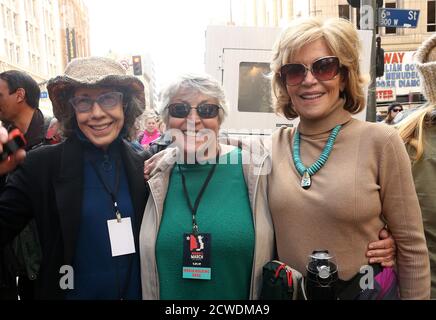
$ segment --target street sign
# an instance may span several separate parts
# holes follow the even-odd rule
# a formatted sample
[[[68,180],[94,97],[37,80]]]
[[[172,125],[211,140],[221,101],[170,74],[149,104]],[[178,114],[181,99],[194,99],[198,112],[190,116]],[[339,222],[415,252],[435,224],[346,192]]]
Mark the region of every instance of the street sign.
[[[420,10],[404,9],[400,9],[378,8],[378,27],[405,28],[416,28],[419,16]]]

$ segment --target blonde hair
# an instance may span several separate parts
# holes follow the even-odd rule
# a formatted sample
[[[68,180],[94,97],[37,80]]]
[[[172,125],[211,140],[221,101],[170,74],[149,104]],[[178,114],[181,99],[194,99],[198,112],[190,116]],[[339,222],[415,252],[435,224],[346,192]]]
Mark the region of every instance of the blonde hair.
[[[330,50],[334,55],[338,57],[342,67],[341,76],[346,85],[344,91],[340,94],[345,100],[344,109],[353,114],[358,113],[364,109],[365,105],[365,98],[363,88],[365,83],[365,79],[361,74],[359,62],[360,42],[356,28],[347,20],[340,18],[330,18],[310,17],[304,18],[296,19],[282,32],[273,49],[273,58],[270,65],[272,73],[272,90],[275,97],[274,106],[275,112],[283,115],[289,119],[293,119],[298,116],[294,109],[285,85],[282,82],[280,75],[280,68],[291,60],[302,47],[319,39],[323,39]]]
[[[424,128],[434,125],[434,114],[436,110],[436,104],[428,103],[421,108],[421,109],[416,111],[400,122],[396,127],[399,131],[399,133],[406,145],[411,147],[410,157],[412,161],[416,161],[420,160],[424,152]]]

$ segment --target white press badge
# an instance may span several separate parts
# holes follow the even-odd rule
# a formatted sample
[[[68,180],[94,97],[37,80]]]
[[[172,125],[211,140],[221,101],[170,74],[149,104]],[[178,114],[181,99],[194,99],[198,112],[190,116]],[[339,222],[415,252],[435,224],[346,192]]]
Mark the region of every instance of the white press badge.
[[[130,217],[122,218],[120,223],[117,219],[109,220],[107,221],[112,253],[113,257],[117,256],[130,254],[135,252],[135,246],[132,226]]]

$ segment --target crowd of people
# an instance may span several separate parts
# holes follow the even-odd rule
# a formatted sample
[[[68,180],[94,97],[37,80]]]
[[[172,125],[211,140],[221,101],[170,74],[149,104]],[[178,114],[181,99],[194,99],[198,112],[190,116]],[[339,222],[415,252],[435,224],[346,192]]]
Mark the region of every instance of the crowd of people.
[[[279,260],[304,274],[309,256],[314,250],[325,249],[335,258],[338,269],[335,282],[331,284],[336,299],[423,299],[436,298],[436,263],[434,158],[436,91],[433,80],[436,73],[436,35],[423,43],[416,56],[427,104],[398,125],[389,126],[402,105],[391,105],[384,125],[356,120],[353,116],[365,109],[364,76],[359,68],[360,44],[356,28],[344,18],[298,18],[283,30],[274,47],[271,63],[271,81],[275,112],[287,118],[300,120],[297,128],[279,128],[270,137],[222,138],[219,133],[228,111],[226,96],[221,85],[206,74],[184,74],[174,78],[161,92],[158,114],[147,112],[143,83],[114,60],[100,57],[79,58],[70,62],[62,75],[50,79],[47,86],[55,117],[45,130],[44,117],[38,107],[39,89],[35,81],[24,72],[10,71],[0,73],[0,141],[5,145],[14,129],[19,129],[27,143],[25,147],[10,150],[0,146],[0,152],[7,152],[0,163],[0,299],[111,299],[183,299],[260,299],[262,290],[263,268],[271,260]],[[374,286],[361,289],[364,265],[373,268]]]

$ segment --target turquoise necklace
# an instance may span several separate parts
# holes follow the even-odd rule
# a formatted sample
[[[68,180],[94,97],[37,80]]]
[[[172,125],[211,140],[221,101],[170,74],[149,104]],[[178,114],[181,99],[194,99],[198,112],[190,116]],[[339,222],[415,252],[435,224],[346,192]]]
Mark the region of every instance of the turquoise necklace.
[[[329,136],[325,146],[319,158],[307,169],[302,162],[300,156],[300,134],[298,130],[296,131],[294,140],[293,149],[293,161],[296,169],[302,178],[300,186],[305,189],[309,189],[311,185],[311,177],[323,167],[328,159],[331,152],[337,136],[341,128],[341,125],[337,125],[332,131]]]

